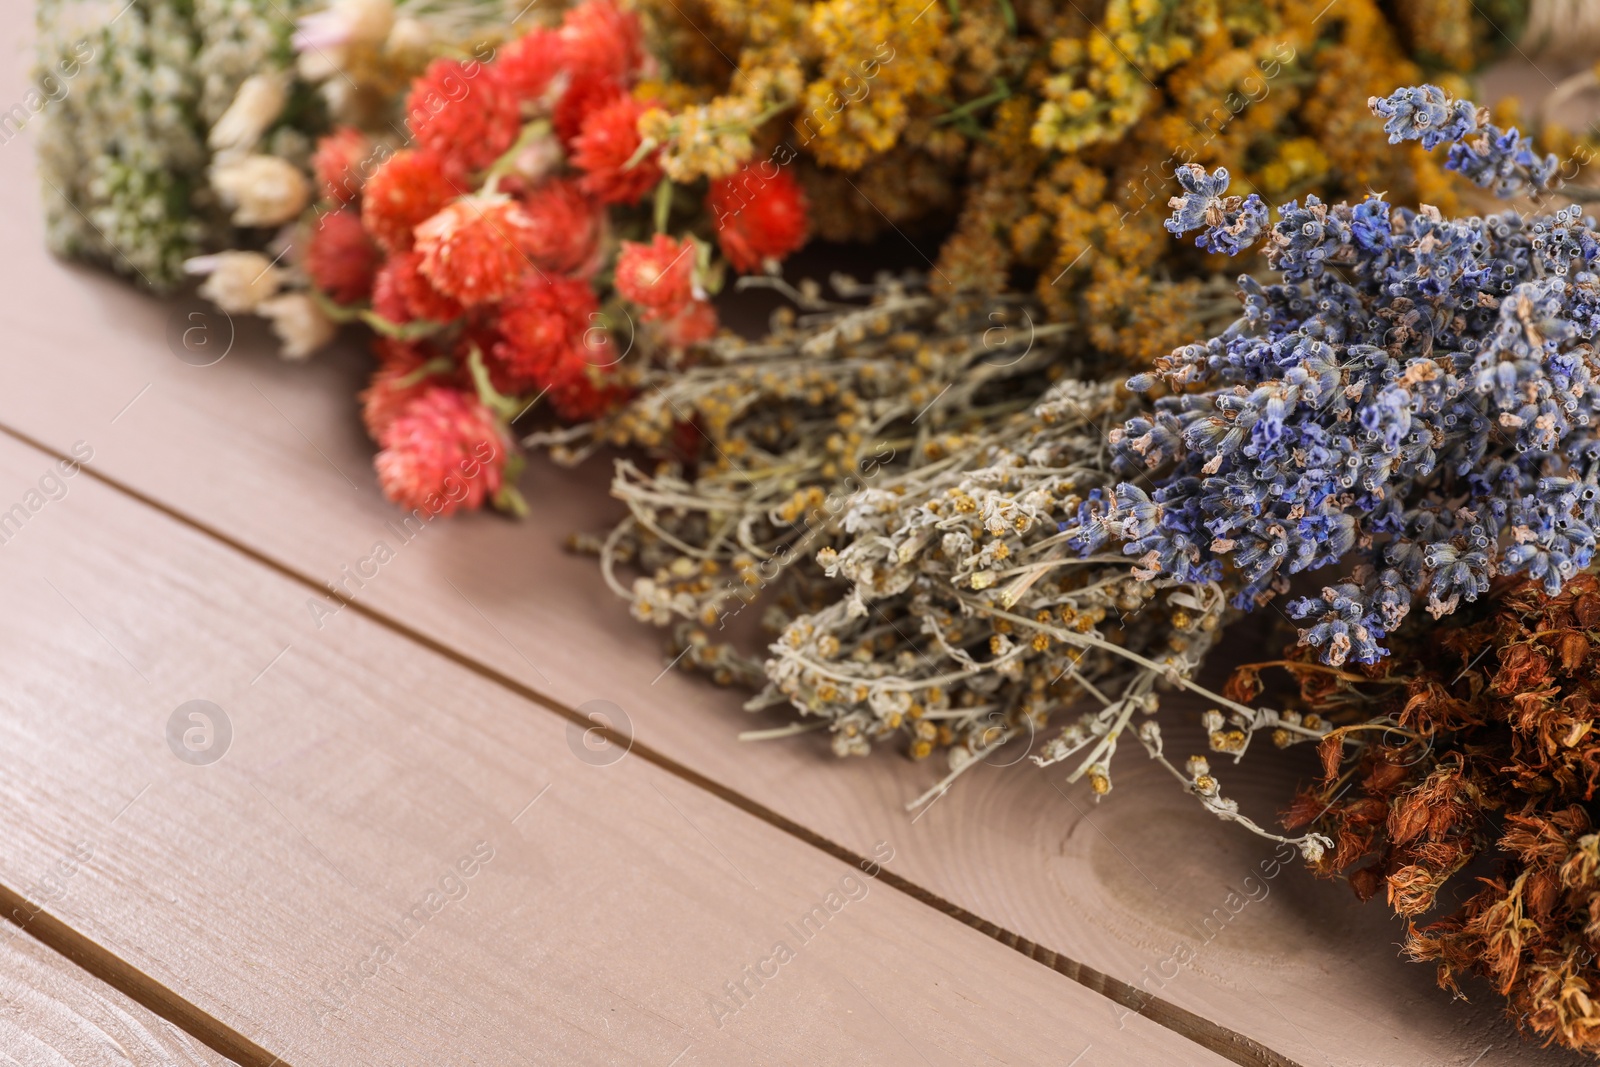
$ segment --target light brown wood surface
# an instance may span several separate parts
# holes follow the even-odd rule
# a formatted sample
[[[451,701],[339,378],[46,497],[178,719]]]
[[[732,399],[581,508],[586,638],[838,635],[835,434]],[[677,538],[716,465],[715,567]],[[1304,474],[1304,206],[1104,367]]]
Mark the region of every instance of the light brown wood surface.
[[[1104,998],[639,758],[585,761],[582,735],[558,717],[357,615],[311,639],[300,630],[305,588],[81,473],[0,550],[0,703],[0,807],[11,830],[0,842],[0,883],[37,883],[67,849],[88,841],[91,852],[42,909],[153,984],[193,1006],[218,1042],[255,1045],[242,1062],[296,1064],[1045,1063],[1093,1046],[1095,1063],[1223,1063],[1219,1057],[1138,1016],[1120,1022]],[[171,751],[165,728],[174,711],[191,700],[211,700],[231,725],[231,742],[216,762],[191,766]],[[0,438],[0,500],[22,499],[50,467],[48,456]],[[763,985],[743,971],[772,957],[781,941],[795,957],[761,965]]]
[[[0,1062],[25,1067],[48,1064],[81,1067],[220,1067],[232,1063],[177,1027],[94,978],[12,925],[0,926]]]
[[[306,601],[391,534],[353,405],[366,359],[350,347],[299,367],[279,363],[255,322],[239,322],[233,351],[212,368],[185,366],[166,346],[174,308],[44,255],[27,147],[0,148],[8,255],[0,263],[9,338],[0,355],[0,427],[62,453],[83,440],[95,455],[66,500],[46,506],[0,554],[0,587],[12,609],[0,627],[2,797],[14,832],[0,847],[0,882],[26,878],[84,831],[104,835],[108,847],[51,914],[223,1028],[295,1063],[662,1062],[690,1043],[694,1062],[1066,1062],[1092,1044],[1084,1063],[1216,1062],[1192,1037],[1245,1064],[1571,1063],[1521,1046],[1486,992],[1470,1005],[1440,995],[1427,969],[1397,960],[1385,913],[1291,867],[1226,923],[1216,913],[1272,850],[1204,814],[1136,756],[1123,759],[1116,794],[1101,804],[1027,766],[979,769],[914,823],[902,806],[938,774],[883,751],[868,761],[836,762],[814,736],[753,749],[734,734],[785,719],[745,715],[735,696],[663,668],[658,641],[606,593],[592,563],[561,552],[562,536],[614,518],[600,466],[572,474],[534,462],[523,484],[537,517],[520,525],[486,515],[433,524],[320,629]],[[708,1027],[705,999],[881,840],[895,847],[891,873],[824,935],[725,1028]],[[480,839],[507,842],[468,894],[368,982],[336,1027],[321,1027],[311,1001],[319,984],[362,954],[444,864]],[[177,765],[160,732],[173,707],[199,696],[238,710],[235,750],[212,768]],[[637,750],[611,767],[587,767],[570,752],[563,713],[600,698],[627,712]],[[1265,822],[1304,766],[1266,753],[1222,780]],[[49,460],[12,442],[0,446],[6,506]],[[26,38],[26,5],[10,6],[0,26]],[[508,832],[508,818],[547,782],[552,790]],[[1169,701],[1175,725],[1200,709]],[[1195,957],[1168,979],[1179,945]]]

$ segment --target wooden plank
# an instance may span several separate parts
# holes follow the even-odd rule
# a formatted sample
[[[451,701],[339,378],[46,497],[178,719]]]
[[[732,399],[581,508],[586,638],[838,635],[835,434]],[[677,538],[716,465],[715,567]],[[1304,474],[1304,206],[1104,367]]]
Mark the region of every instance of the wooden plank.
[[[145,981],[186,1000],[229,1039],[265,1050],[239,1060],[268,1067],[268,1053],[289,1064],[462,1063],[1048,1063],[1094,1048],[1093,1063],[1224,1063],[1220,1057],[1140,1017],[1119,1020],[1110,1002],[899,892],[642,760],[586,747],[581,730],[355,614],[313,638],[303,630],[305,588],[79,472],[0,549],[0,811],[11,831],[0,840],[0,884],[28,887],[83,841],[91,852],[42,909]],[[0,438],[0,501],[53,492],[49,457]],[[898,845],[888,839],[876,853],[891,868]]]
[[[111,988],[13,926],[0,927],[0,1049],[6,1063],[26,1067],[67,1064],[78,1067],[220,1067],[232,1063],[165,1020]],[[79,862],[92,862],[92,854],[67,852],[48,886],[64,886]],[[39,887],[35,902],[50,895],[50,888]]]
[[[1359,908],[1342,888],[1314,882],[1292,867],[1260,881],[1272,851],[1199,811],[1156,771],[1129,760],[1121,767],[1116,795],[1103,804],[1027,769],[980,768],[915,824],[902,808],[937,772],[890,756],[836,763],[814,737],[753,750],[733,739],[738,730],[783,720],[745,716],[735,698],[663,669],[656,635],[637,627],[606,594],[590,562],[563,555],[558,544],[567,531],[600,527],[619,509],[595,489],[605,473],[593,466],[576,476],[535,462],[523,487],[539,514],[522,526],[480,515],[429,527],[359,590],[359,604],[493,672],[507,685],[533,688],[569,710],[601,698],[625,709],[638,744],[735,794],[734,800],[821,843],[866,856],[880,839],[896,842],[895,870],[926,898],[1092,982],[1158,1015],[1174,1007],[1299,1063],[1339,1065],[1377,1062],[1558,1063],[1565,1057],[1521,1049],[1492,1003],[1452,1003],[1434,989],[1430,971],[1395,958],[1396,931],[1379,906]],[[233,353],[215,366],[197,369],[174,358],[165,340],[175,309],[42,257],[37,224],[22,224],[0,274],[15,303],[0,422],[63,451],[81,439],[96,450],[90,467],[319,583],[337,579],[390,533],[391,510],[377,495],[353,404],[366,360],[349,350],[302,367],[279,364],[252,323],[238,323]],[[1265,822],[1302,765],[1266,753],[1224,781]],[[302,647],[366,625],[348,609],[320,629],[302,603],[279,641],[291,665]],[[27,186],[26,162],[15,152],[0,158],[0,189],[17,197]],[[1261,897],[1235,913],[1227,907],[1232,889]],[[1172,700],[1170,718],[1191,721],[1197,708]]]

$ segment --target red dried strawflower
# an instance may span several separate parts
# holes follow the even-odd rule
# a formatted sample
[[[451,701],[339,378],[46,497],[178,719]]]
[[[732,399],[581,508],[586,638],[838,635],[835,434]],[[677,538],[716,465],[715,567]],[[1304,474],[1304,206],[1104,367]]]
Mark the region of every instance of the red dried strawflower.
[[[391,257],[378,271],[375,277],[371,299],[371,309],[376,315],[394,324],[406,324],[414,318],[405,298],[396,284],[395,258]]]
[[[583,190],[606,204],[635,204],[659,184],[663,173],[654,151],[633,162],[642,142],[637,127],[639,116],[656,105],[623,96],[589,114],[571,145],[571,162],[584,172],[581,182]]]
[[[416,225],[433,216],[457,195],[456,188],[445,177],[438,158],[429,153],[402,149],[374,172],[364,187],[361,211],[362,221],[368,232],[382,247],[391,252],[411,249],[414,243],[413,230]]]
[[[311,163],[319,193],[325,199],[339,203],[351,203],[360,195],[367,168],[372,167],[373,144],[366,135],[354,127],[342,126],[319,139]]]
[[[555,30],[541,27],[503,46],[499,51],[493,65],[505,89],[519,101],[531,101],[542,98],[563,66],[563,48],[560,34]]]
[[[531,190],[523,199],[523,209],[531,223],[522,247],[535,264],[546,270],[564,274],[591,274],[598,265],[598,250],[606,219],[603,209],[580,190],[574,179],[552,179]]]
[[[620,7],[612,0],[585,0],[566,12],[559,34],[566,65],[577,75],[597,75],[626,82],[639,72],[645,59],[642,28],[637,15]]]
[[[708,301],[696,299],[682,306],[673,314],[658,319],[658,328],[663,339],[667,344],[680,347],[692,345],[708,340],[714,336],[719,324],[715,309]],[[647,317],[656,319],[655,313]]]
[[[443,162],[446,175],[459,182],[469,173],[483,169],[509,149],[520,133],[521,121],[517,97],[501,84],[495,67],[474,64],[470,69],[454,59],[436,58],[413,83],[405,104],[407,126],[420,147],[435,154]]]
[[[495,385],[504,379],[507,392],[520,393],[548,387],[554,379],[555,368],[569,360],[584,361],[584,334],[593,324],[591,319],[598,311],[598,301],[588,282],[558,277],[528,276],[522,285],[501,303],[495,327],[501,338],[491,347],[491,362],[500,372]]]
[[[378,263],[379,251],[368,236],[356,211],[347,209],[322,214],[313,226],[304,263],[315,287],[339,304],[352,304],[364,299],[371,292]]]
[[[464,309],[458,301],[438,291],[420,271],[421,254],[415,251],[392,254],[379,271],[373,286],[373,311],[390,321],[402,324],[418,319],[442,323],[450,322],[460,317]]]
[[[519,246],[530,239],[532,224],[518,202],[498,195],[475,195],[458,199],[415,228],[416,248],[421,255],[419,269],[436,289],[469,307],[498,300],[514,289],[530,266],[529,259]]]
[[[682,241],[663,234],[656,234],[650,244],[623,241],[615,269],[615,287],[623,297],[654,312],[674,313],[695,297],[693,280],[696,256],[693,239]]]
[[[554,367],[545,398],[558,418],[569,423],[590,421],[613,409],[626,398],[626,391],[610,379],[610,372],[604,368],[593,366],[581,358],[571,358]]]
[[[460,509],[475,510],[501,489],[509,444],[491,412],[477,397],[450,387],[429,385],[382,429],[375,465],[385,496],[407,510],[420,508],[432,514],[446,516]]]
[[[374,340],[374,352],[379,356],[379,365],[366,388],[357,396],[362,406],[362,419],[370,436],[377,441],[391,423],[418,397],[434,384],[425,376],[418,373],[426,361],[425,355],[416,345],[389,338],[379,337]]]
[[[620,83],[612,79],[598,76],[574,75],[555,105],[552,115],[552,124],[561,144],[569,150],[590,115],[628,94]]]
[[[780,260],[804,246],[808,232],[808,209],[804,193],[792,173],[769,161],[747,164],[731,177],[710,182],[706,206],[714,221],[720,249],[737,271],[748,273],[762,269],[766,260]]]

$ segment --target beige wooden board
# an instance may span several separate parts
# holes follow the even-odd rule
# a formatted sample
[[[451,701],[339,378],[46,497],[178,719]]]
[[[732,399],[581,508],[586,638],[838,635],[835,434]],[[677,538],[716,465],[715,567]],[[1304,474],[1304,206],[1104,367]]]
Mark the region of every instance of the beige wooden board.
[[[602,492],[603,466],[570,474],[535,461],[523,484],[537,517],[521,526],[487,515],[439,523],[402,547],[385,524],[395,515],[376,492],[353,401],[366,362],[349,350],[301,367],[277,363],[253,322],[194,321],[101,277],[50,262],[39,251],[40,225],[13,214],[12,252],[0,266],[0,288],[14,304],[0,396],[0,422],[60,450],[81,439],[95,448],[93,468],[317,582],[337,580],[384,539],[398,551],[359,592],[360,604],[570,708],[604,698],[626,710],[638,742],[844,850],[865,854],[881,839],[896,843],[895,870],[930,895],[1046,952],[1136,987],[1283,1057],[1302,1064],[1563,1062],[1563,1057],[1521,1049],[1486,993],[1474,1004],[1451,1002],[1434,988],[1430,971],[1395,958],[1399,930],[1377,905],[1359,908],[1343,888],[1313,882],[1296,869],[1246,884],[1272,850],[1201,813],[1153,769],[1125,757],[1115,794],[1101,805],[1025,766],[977,770],[914,824],[901,807],[938,773],[890,754],[838,764],[813,737],[754,749],[734,739],[737,730],[783,721],[741,713],[735,697],[663,669],[656,634],[639,629],[605,591],[590,561],[563,555],[558,544],[568,530],[600,527],[619,512]],[[301,589],[271,621],[280,636],[263,657],[289,646],[277,672],[368,625],[349,609],[317,630]],[[1268,752],[1222,781],[1265,821],[1303,767]],[[206,325],[220,342],[237,327],[233,351],[215,367],[187,367],[168,350],[167,332]],[[33,195],[26,151],[0,151],[0,193],[15,204]],[[40,514],[18,540],[51,538],[54,515]],[[1233,913],[1230,888],[1259,898]],[[1172,701],[1174,713],[1192,719],[1196,706]]]
[[[1065,1062],[1092,1045],[1092,1063],[1223,1063],[1216,1055],[1141,1017],[1118,1021],[1110,1001],[642,760],[586,748],[580,729],[356,615],[309,638],[299,620],[305,588],[81,473],[0,551],[0,807],[10,831],[0,842],[0,884],[35,885],[68,850],[88,849],[43,910],[134,971],[289,1064],[1007,1063]],[[0,438],[0,500],[25,500],[52,468],[47,456]],[[194,700],[213,702],[206,721],[190,718]],[[196,765],[176,755],[194,749],[215,759]]]
[[[0,926],[0,1062],[25,1067],[222,1067],[230,1062],[172,1024],[93,977],[12,925]],[[70,856],[61,871],[67,873],[80,861]],[[60,871],[48,883],[50,887],[65,884]],[[40,889],[40,897],[49,896],[49,889]]]

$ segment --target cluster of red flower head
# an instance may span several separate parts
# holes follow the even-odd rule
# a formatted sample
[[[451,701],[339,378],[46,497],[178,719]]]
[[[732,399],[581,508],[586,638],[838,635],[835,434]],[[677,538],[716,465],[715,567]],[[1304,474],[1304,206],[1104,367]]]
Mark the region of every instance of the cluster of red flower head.
[[[595,288],[595,277],[610,265],[616,294],[637,307],[654,340],[679,349],[711,338],[718,320],[700,282],[697,240],[658,233],[647,243],[611,240],[613,211],[638,206],[664,178],[653,147],[642,145],[637,121],[653,104],[634,95],[633,86],[650,64],[636,16],[608,0],[587,0],[568,11],[560,27],[538,29],[505,45],[487,62],[438,59],[412,84],[405,106],[412,146],[391,152],[354,128],[338,129],[321,140],[312,161],[322,202],[304,262],[313,283],[329,300],[347,307],[364,306],[396,328],[376,341],[380,365],[362,398],[366,425],[381,449],[376,465],[385,493],[402,506],[444,514],[500,498],[510,446],[505,417],[482,399],[474,363],[495,392],[507,397],[542,396],[561,420],[592,419],[624,400]],[[738,271],[755,270],[800,248],[807,234],[806,201],[792,173],[752,167],[710,185],[706,204],[723,254]],[[467,492],[442,492],[464,478]]]

